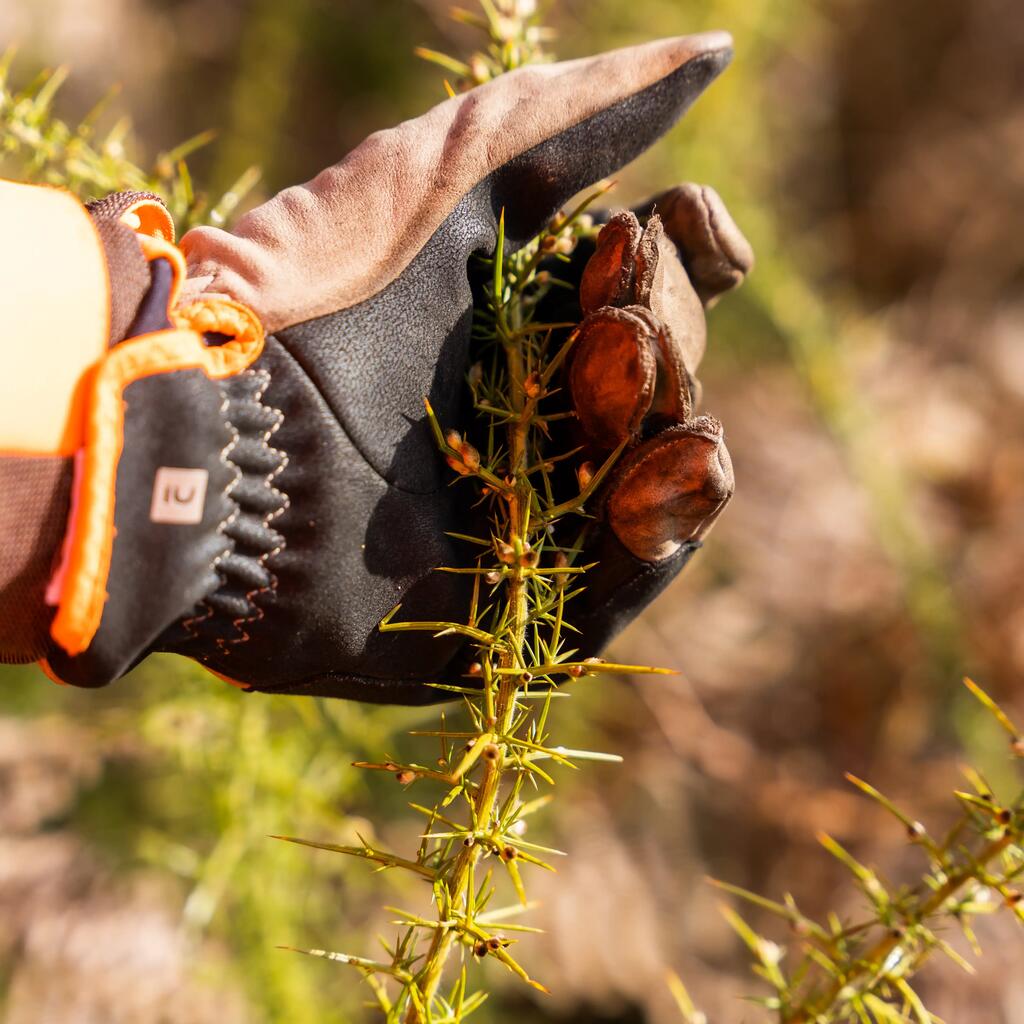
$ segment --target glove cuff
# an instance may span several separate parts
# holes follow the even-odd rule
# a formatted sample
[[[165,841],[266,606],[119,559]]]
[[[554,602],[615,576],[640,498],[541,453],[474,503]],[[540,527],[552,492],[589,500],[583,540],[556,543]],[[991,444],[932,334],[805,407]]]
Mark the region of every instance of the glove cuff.
[[[103,685],[122,674],[150,648],[166,627],[220,586],[217,566],[234,546],[226,527],[239,513],[230,493],[241,472],[228,456],[239,437],[225,416],[227,404],[219,382],[245,372],[262,350],[263,330],[252,313],[237,303],[206,301],[178,311],[174,308],[185,273],[182,255],[165,239],[140,238],[154,282],[136,317],[135,329],[144,331],[110,350],[95,370],[87,392],[84,445],[77,457],[71,511],[62,561],[48,595],[56,606],[46,667],[59,680],[85,686]]]

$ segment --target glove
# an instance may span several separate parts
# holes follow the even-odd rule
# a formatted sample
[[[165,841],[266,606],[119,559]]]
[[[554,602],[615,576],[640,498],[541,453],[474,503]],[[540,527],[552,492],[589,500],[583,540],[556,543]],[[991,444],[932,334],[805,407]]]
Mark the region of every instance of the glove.
[[[47,663],[57,678],[79,685],[103,685],[155,649],[186,654],[247,689],[411,703],[438,700],[438,691],[422,684],[443,678],[463,657],[458,638],[379,632],[380,619],[401,602],[403,619],[460,619],[468,606],[467,578],[431,570],[467,561],[467,551],[448,534],[472,530],[463,492],[451,487],[422,415],[426,395],[446,426],[466,423],[465,385],[472,304],[469,258],[493,251],[503,208],[509,252],[528,242],[569,197],[633,159],[671,126],[729,60],[729,37],[713,33],[644,45],[581,61],[522,69],[442,104],[415,120],[374,136],[308,184],[287,190],[240,220],[234,233],[200,227],[180,241],[188,269],[168,242],[149,236],[143,245],[153,281],[125,341],[112,349],[98,372],[117,379],[93,395],[115,421],[121,400],[120,451],[112,455],[90,435],[75,492]],[[598,454],[626,436],[633,445],[604,491],[585,557],[599,561],[573,614],[584,653],[593,653],[661,591],[686,562],[732,492],[731,470],[717,421],[694,415],[696,366],[704,345],[703,306],[749,268],[749,250],[711,191],[685,187],[655,201],[662,217],[617,216],[604,228],[580,282],[584,323],[568,378],[585,444]],[[600,379],[615,376],[626,353],[631,371],[609,388]]]

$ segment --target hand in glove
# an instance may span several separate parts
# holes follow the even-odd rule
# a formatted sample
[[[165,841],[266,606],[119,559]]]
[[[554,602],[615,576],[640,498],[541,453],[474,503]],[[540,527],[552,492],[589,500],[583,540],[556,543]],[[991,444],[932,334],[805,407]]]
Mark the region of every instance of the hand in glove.
[[[437,699],[429,688],[460,655],[458,639],[378,632],[379,621],[399,602],[403,618],[459,619],[468,605],[464,578],[431,571],[466,560],[466,552],[446,534],[464,527],[469,511],[449,481],[423,418],[424,395],[446,425],[462,425],[472,300],[467,266],[472,253],[492,253],[503,208],[510,251],[526,243],[569,197],[635,158],[673,124],[730,59],[728,36],[709,34],[648,44],[581,61],[522,69],[441,104],[414,121],[372,136],[340,163],[241,218],[233,233],[200,227],[181,239],[188,280],[172,247],[150,240],[146,250],[153,282],[125,342],[112,349],[123,416],[120,452],[97,452],[95,426],[78,475],[48,662],[56,676],[79,685],[103,685],[154,649],[185,653],[246,688],[406,703]],[[598,561],[574,617],[589,655],[642,609],[682,567],[733,490],[731,471],[717,421],[695,415],[695,373],[704,345],[703,305],[739,280],[750,264],[749,250],[713,193],[687,185],[660,198],[644,229],[633,215],[618,215],[604,229],[582,280],[583,327],[568,378],[582,430],[595,453],[632,441],[601,497],[602,522],[589,543]],[[154,338],[169,351],[154,355]]]

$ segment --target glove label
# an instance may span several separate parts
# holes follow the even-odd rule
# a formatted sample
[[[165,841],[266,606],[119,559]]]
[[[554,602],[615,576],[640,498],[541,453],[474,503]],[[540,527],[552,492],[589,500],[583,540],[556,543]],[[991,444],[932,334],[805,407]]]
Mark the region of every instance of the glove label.
[[[209,474],[206,469],[169,467],[162,466],[156,471],[150,509],[150,520],[155,523],[180,524],[197,524],[202,522]]]

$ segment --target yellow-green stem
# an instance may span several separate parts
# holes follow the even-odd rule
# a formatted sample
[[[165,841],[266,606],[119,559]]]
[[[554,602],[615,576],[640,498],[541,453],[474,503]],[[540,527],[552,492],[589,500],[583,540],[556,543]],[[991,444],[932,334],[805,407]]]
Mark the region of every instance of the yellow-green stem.
[[[513,407],[518,414],[509,426],[510,460],[514,486],[507,498],[508,508],[506,527],[507,542],[516,553],[515,565],[506,580],[510,638],[499,658],[500,668],[525,667],[524,652],[527,611],[525,579],[520,556],[529,526],[530,484],[525,472],[527,465],[527,443],[532,407],[524,389],[524,371],[522,355],[513,333],[519,325],[513,308],[512,338],[504,339]],[[455,928],[438,928],[435,933],[415,982],[422,995],[422,1007],[430,1008],[456,937]],[[454,864],[448,883],[450,907],[438,906],[439,919],[450,918],[449,910],[470,899],[467,887],[482,847],[475,843],[464,848]],[[506,747],[501,743],[498,757],[486,763],[485,774],[475,798],[475,820],[480,823],[490,822],[499,793]],[[498,691],[494,706],[494,722],[485,722],[485,727],[502,736],[507,736],[511,728],[519,679],[518,674],[499,674]],[[417,1004],[410,999],[405,1024],[426,1024]]]
[[[898,935],[890,933],[878,941],[859,961],[858,965],[843,980],[835,979],[821,1000],[802,1012],[798,1020],[815,1020],[816,1015],[832,1009],[841,991],[872,968],[877,969],[877,965],[883,964],[902,939]],[[917,916],[919,921],[923,921],[940,909],[944,903],[975,875],[976,868],[953,874],[924,904]],[[977,857],[976,867],[984,867],[1013,844],[1013,836],[1006,835],[989,844]]]

